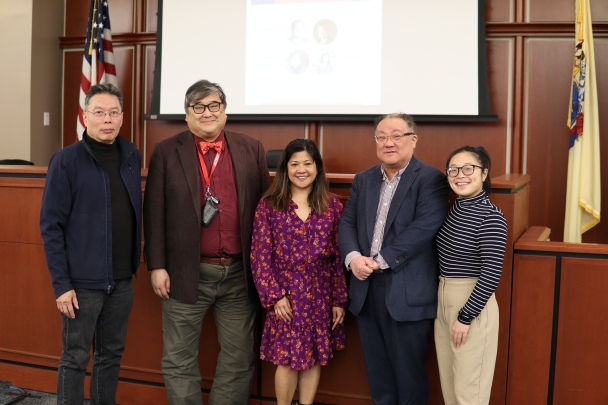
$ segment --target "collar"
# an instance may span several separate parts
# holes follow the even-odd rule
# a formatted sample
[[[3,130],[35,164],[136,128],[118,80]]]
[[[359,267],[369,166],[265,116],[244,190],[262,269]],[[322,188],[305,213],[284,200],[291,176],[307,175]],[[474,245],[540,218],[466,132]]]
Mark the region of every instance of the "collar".
[[[394,175],[393,180],[389,180],[384,168],[382,165],[380,165],[383,181],[388,182],[396,180],[398,181],[402,175],[409,165],[409,161],[408,163],[405,167],[401,169]]]
[[[458,196],[455,202],[460,207],[467,207],[476,205],[483,202],[488,199],[486,194],[484,190],[482,189],[480,193],[477,195],[473,197],[467,198],[462,198]]]

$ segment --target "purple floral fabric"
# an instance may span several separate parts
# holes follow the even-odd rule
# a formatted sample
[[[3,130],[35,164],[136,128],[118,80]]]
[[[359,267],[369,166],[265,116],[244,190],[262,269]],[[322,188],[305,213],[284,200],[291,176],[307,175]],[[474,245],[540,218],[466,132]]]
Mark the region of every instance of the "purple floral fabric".
[[[333,196],[330,205],[322,215],[312,211],[306,221],[302,221],[295,212],[297,206],[292,200],[287,210],[281,212],[274,210],[268,200],[262,198],[256,210],[251,251],[251,266],[256,286],[263,306],[267,311],[261,343],[260,358],[278,365],[288,365],[297,370],[309,369],[316,364],[326,365],[333,356],[333,351],[343,349],[345,345],[344,325],[339,325],[332,331],[332,307],[345,307],[348,301],[346,284],[338,248],[338,224],[343,208],[337,197]],[[290,296],[294,319],[290,322],[277,319],[273,306],[286,295]]]

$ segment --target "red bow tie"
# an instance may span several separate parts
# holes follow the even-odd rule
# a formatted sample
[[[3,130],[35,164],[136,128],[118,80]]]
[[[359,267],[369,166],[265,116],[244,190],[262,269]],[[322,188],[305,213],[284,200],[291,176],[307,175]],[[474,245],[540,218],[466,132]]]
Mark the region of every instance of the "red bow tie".
[[[222,146],[222,141],[217,141],[219,142],[212,142],[214,143],[206,142],[200,142],[202,153],[205,154],[212,148],[215,149],[217,153],[220,153]]]

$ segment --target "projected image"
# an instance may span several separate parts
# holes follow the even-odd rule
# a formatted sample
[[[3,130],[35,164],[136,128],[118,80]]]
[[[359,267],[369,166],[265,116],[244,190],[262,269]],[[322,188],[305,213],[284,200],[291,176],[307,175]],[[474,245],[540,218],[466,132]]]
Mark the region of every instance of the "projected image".
[[[305,35],[306,27],[304,22],[300,20],[294,20],[291,25],[291,35],[288,39],[289,43],[293,45],[303,45],[307,39]]]
[[[287,69],[290,73],[298,75],[303,73],[307,70],[309,63],[309,58],[305,51],[301,50],[292,51],[288,56],[287,61]]]
[[[336,2],[304,1],[271,1],[249,0],[247,5],[245,43],[245,106],[268,105],[376,105],[380,103],[381,81],[382,0],[345,0]],[[351,84],[364,75],[369,82],[365,88],[356,88]]]
[[[337,33],[337,28],[336,24],[332,21],[328,19],[324,19],[316,23],[313,29],[313,35],[315,40],[320,44],[324,45],[333,42],[336,37]]]
[[[318,58],[315,64],[315,68],[318,73],[323,74],[330,74],[333,70],[332,59],[333,53],[328,50],[322,50],[320,53]]]

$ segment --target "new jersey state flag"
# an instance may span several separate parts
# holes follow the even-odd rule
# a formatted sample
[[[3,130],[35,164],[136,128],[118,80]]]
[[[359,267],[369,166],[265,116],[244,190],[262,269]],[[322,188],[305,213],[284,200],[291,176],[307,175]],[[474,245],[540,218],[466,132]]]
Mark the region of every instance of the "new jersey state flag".
[[[570,131],[566,208],[564,230],[564,242],[580,243],[582,239],[582,234],[600,222],[601,208],[600,154],[600,137],[597,92],[591,13],[588,0],[576,0],[576,35],[571,99],[568,120]]]

